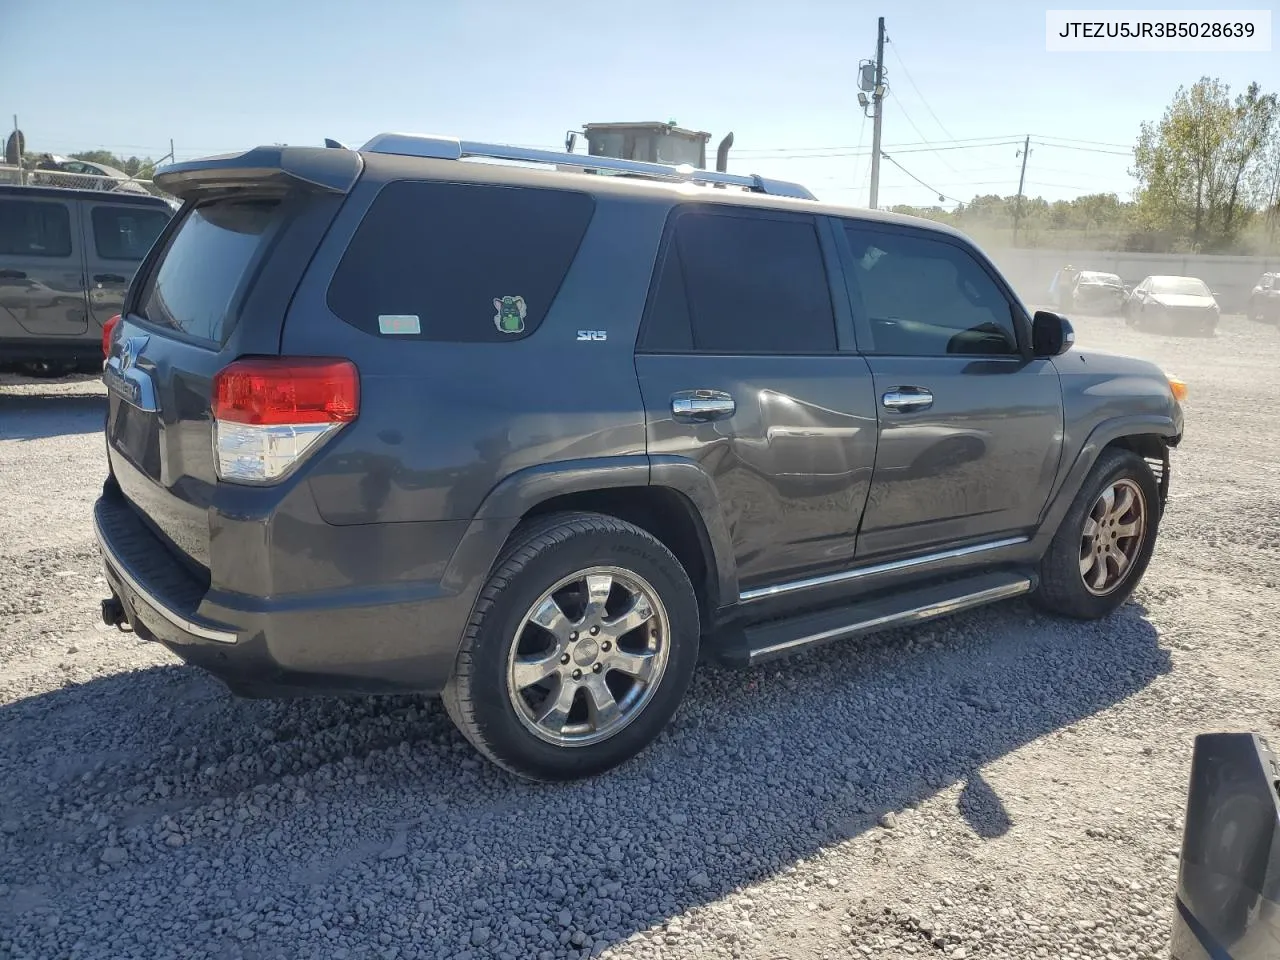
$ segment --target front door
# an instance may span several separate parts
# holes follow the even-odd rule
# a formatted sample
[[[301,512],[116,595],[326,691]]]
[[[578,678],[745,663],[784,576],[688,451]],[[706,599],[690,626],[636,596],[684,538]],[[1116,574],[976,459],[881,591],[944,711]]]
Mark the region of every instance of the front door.
[[[75,241],[79,234],[78,210],[73,200],[47,197],[33,192],[31,199],[6,195],[0,196],[0,309],[4,314],[6,335],[44,340],[85,336],[87,328],[83,265],[80,244]]]
[[[843,291],[833,291],[829,276],[837,275],[834,243],[822,240],[814,217],[708,206],[678,208],[668,224],[636,360],[646,413],[649,454],[693,460],[711,477],[733,545],[741,590],[774,585],[805,575],[846,568],[854,559],[857,531],[871,477],[876,437],[876,411],[870,371],[863,357],[841,350],[833,303],[839,303],[851,337]]]
[[[121,312],[127,287],[142,260],[171,217],[171,212],[158,206],[102,201],[88,201],[83,204],[83,224],[84,246],[86,253],[90,310],[98,330],[112,316]]]
[[[1023,359],[1014,318],[1022,311],[997,276],[959,240],[912,228],[845,221],[847,272],[859,339],[873,375],[879,420],[879,438],[874,473],[858,544],[858,559],[885,558],[1022,535],[1034,527],[1045,504],[1062,450],[1063,420],[1060,380],[1051,361]]]

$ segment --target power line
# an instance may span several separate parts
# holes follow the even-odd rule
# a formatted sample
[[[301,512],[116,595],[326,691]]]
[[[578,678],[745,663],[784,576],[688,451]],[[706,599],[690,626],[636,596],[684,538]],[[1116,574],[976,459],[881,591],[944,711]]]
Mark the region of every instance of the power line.
[[[942,123],[925,98],[914,80],[902,58],[896,52],[897,43],[893,41],[889,41],[892,53],[899,64],[920,101],[942,131],[948,138],[955,139]]]
[[[1020,141],[1022,135],[1009,134],[1005,135],[928,141],[924,140],[887,144],[883,144],[884,148],[900,149],[906,147],[926,146],[939,148],[949,144],[978,146],[987,145],[994,141]],[[736,151],[734,155],[761,155],[769,153],[785,153],[789,155],[802,155],[812,153],[839,152],[847,152],[856,148],[845,145],[841,146],[805,147],[754,148]]]
[[[1084,186],[1042,182],[1036,181],[1028,181],[1029,186],[1047,187],[1086,191],[1089,195],[1104,194],[1118,194],[1120,191],[1106,190],[1101,190],[1092,186],[1086,187]]]
[[[905,109],[904,103],[900,100],[895,100],[899,110],[915,132],[920,136],[922,141],[931,147],[933,146],[924,136]],[[938,159],[952,172],[956,172],[951,163],[944,157],[939,155]]]
[[[771,156],[751,156],[746,159],[763,160],[802,160],[825,159],[871,155],[872,150],[869,148],[865,150],[859,149],[848,149],[837,152],[822,154],[782,154]],[[893,148],[895,153],[920,153],[967,149],[979,149],[989,147],[999,147],[1020,144],[1021,140],[1009,140],[1003,142],[965,145],[943,146],[899,147]]]
[[[906,169],[895,159],[886,153],[882,153],[882,157],[892,163],[900,170],[912,179],[936,195],[955,203],[964,203],[961,200],[951,197],[932,187]]]
[[[1051,143],[1041,140],[1032,141],[1040,146],[1063,149],[1119,156],[1132,157],[1134,151],[1130,150],[1112,150],[1095,147],[1068,145],[1070,144]]]
[[[1074,138],[1068,138],[1055,136],[1031,134],[1031,137],[1042,140],[1052,140],[1070,143],[1085,144],[1095,146],[1112,147],[1120,149],[1132,150],[1131,145]]]

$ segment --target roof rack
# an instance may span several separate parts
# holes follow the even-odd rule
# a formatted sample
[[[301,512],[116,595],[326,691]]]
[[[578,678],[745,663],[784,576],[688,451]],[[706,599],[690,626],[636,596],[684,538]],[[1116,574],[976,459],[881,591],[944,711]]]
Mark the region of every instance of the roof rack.
[[[808,189],[799,184],[752,175],[738,175],[689,167],[526,148],[509,145],[468,141],[440,136],[393,133],[383,133],[375,136],[359,149],[363,152],[458,160],[469,157],[548,164],[594,170],[608,170],[671,181],[738,186],[757,193],[811,200],[817,199]]]

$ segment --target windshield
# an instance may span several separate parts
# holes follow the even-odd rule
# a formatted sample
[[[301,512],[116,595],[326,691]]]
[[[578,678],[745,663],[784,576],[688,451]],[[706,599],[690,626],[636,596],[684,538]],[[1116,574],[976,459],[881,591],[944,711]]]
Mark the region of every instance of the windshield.
[[[1195,278],[1173,277],[1153,278],[1151,286],[1151,293],[1158,294],[1195,296],[1211,296],[1210,292],[1203,282]]]
[[[686,164],[700,168],[703,164],[703,147],[700,142],[676,135],[667,135],[656,138],[655,154],[657,162],[673,164]]]
[[[1122,282],[1120,278],[1113,274],[1090,272],[1083,272],[1080,277],[1080,284],[1087,284],[1117,286],[1122,286]]]

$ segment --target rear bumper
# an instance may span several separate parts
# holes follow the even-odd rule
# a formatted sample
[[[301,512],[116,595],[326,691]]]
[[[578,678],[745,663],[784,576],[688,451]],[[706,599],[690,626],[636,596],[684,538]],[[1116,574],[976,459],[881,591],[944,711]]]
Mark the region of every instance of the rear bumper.
[[[94,525],[110,590],[122,602],[128,622],[141,638],[160,642],[185,661],[211,672],[237,694],[251,697],[400,692],[440,692],[451,674],[461,633],[470,614],[472,591],[450,590],[438,582],[356,588],[270,598],[233,595],[210,589],[208,583],[179,563],[111,484],[94,506]]]
[[[1219,314],[1211,311],[1171,308],[1157,308],[1155,315],[1158,320],[1179,330],[1202,331],[1211,331],[1216,330],[1220,318]]]

